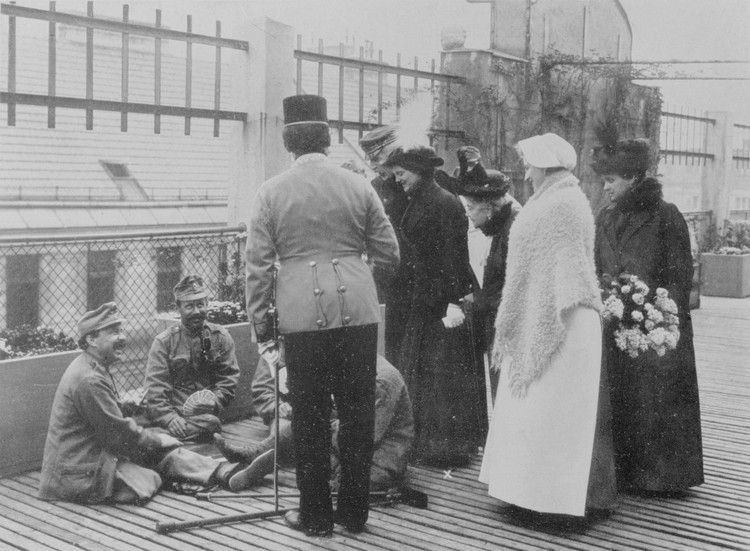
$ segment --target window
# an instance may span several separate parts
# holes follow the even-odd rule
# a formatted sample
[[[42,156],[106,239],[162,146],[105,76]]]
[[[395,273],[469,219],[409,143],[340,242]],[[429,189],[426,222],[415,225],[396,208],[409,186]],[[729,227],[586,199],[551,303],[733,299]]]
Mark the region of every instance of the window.
[[[116,251],[88,251],[87,274],[87,308],[89,311],[94,310],[102,304],[109,302],[114,301],[114,294],[116,270],[115,262],[116,256]]]
[[[131,174],[126,164],[100,160],[100,163],[112,180],[118,189],[121,200],[145,201],[149,200],[148,196],[135,178]]]
[[[158,248],[156,253],[157,267],[157,311],[161,312],[171,310],[174,304],[173,289],[179,281],[181,274],[181,249],[178,247],[169,247],[167,248]]]
[[[28,325],[36,327],[39,323],[39,290],[40,286],[39,273],[39,255],[20,255],[7,257],[6,271],[7,299],[7,326],[11,328],[23,325]]]

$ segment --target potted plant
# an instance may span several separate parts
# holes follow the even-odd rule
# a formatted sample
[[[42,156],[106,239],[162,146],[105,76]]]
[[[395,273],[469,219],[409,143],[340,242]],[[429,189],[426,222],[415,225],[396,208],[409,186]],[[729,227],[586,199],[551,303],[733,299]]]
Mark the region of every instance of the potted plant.
[[[717,296],[739,298],[750,296],[750,223],[726,220],[724,225],[724,229],[719,237],[717,245],[709,252],[704,252],[701,256],[703,283],[703,294],[707,296]]]

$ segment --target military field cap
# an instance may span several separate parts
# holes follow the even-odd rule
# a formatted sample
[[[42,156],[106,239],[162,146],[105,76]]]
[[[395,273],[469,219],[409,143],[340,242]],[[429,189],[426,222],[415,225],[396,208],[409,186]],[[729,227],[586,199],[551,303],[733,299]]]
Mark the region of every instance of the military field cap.
[[[525,162],[534,167],[541,168],[555,168],[560,167],[571,171],[575,168],[577,161],[577,155],[573,146],[561,137],[553,133],[546,133],[546,134],[534,136],[530,138],[519,141],[516,147],[520,152]]]
[[[366,155],[373,156],[381,152],[386,146],[393,144],[396,140],[396,132],[398,127],[391,125],[386,125],[377,128],[367,133],[360,139],[359,144]]]
[[[173,291],[175,301],[190,301],[208,297],[209,295],[209,291],[201,277],[194,275],[185,276],[174,288]]]
[[[115,302],[109,302],[101,305],[95,310],[86,312],[81,318],[78,323],[78,327],[79,337],[83,337],[91,332],[99,330],[112,325],[127,321],[119,315],[119,311]]]
[[[283,99],[284,124],[287,126],[291,125],[315,123],[328,125],[327,108],[326,98],[315,95],[295,95]]]

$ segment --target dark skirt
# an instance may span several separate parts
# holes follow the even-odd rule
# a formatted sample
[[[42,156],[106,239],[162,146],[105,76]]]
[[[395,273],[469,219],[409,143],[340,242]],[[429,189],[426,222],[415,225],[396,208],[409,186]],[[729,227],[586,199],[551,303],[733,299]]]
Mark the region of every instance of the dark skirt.
[[[471,456],[484,441],[487,430],[487,415],[480,405],[486,393],[484,386],[479,384],[477,360],[467,324],[453,329],[446,329],[440,320],[420,318],[412,314],[406,327],[398,366],[405,380],[413,405],[415,425],[415,438],[412,457],[415,461],[436,466],[457,467],[467,465]]]
[[[613,429],[618,485],[621,490],[633,492],[678,492],[704,482],[699,399],[691,332],[685,331],[677,349],[660,358],[650,351],[634,360],[612,346],[608,353]]]

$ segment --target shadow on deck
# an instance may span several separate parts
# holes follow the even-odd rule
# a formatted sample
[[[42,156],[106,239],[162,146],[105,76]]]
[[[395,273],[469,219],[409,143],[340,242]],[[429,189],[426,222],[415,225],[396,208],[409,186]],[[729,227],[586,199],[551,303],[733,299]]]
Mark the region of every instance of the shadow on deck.
[[[469,468],[447,472],[422,467],[409,469],[409,485],[428,494],[430,502],[427,511],[402,505],[373,508],[366,532],[355,536],[337,529],[332,538],[307,538],[287,528],[280,517],[162,534],[155,532],[156,521],[179,521],[273,509],[273,501],[252,498],[253,494],[271,492],[271,478],[244,498],[206,501],[163,491],[146,506],[88,506],[40,501],[35,498],[39,472],[31,472],[0,480],[0,549],[53,550],[183,551],[229,549],[285,550],[289,549],[426,550],[503,549],[526,550],[579,550],[620,549],[625,550],[750,549],[750,361],[750,299],[702,298],[702,308],[693,312],[703,422],[706,483],[678,499],[651,499],[622,496],[619,508],[611,516],[582,525],[545,525],[521,521],[486,494],[486,487],[477,481],[480,457],[476,457]],[[258,419],[249,419],[228,426],[225,433],[232,441],[259,440],[265,431]],[[296,491],[292,471],[280,471],[281,491]],[[296,501],[281,499],[280,507],[294,506]]]

